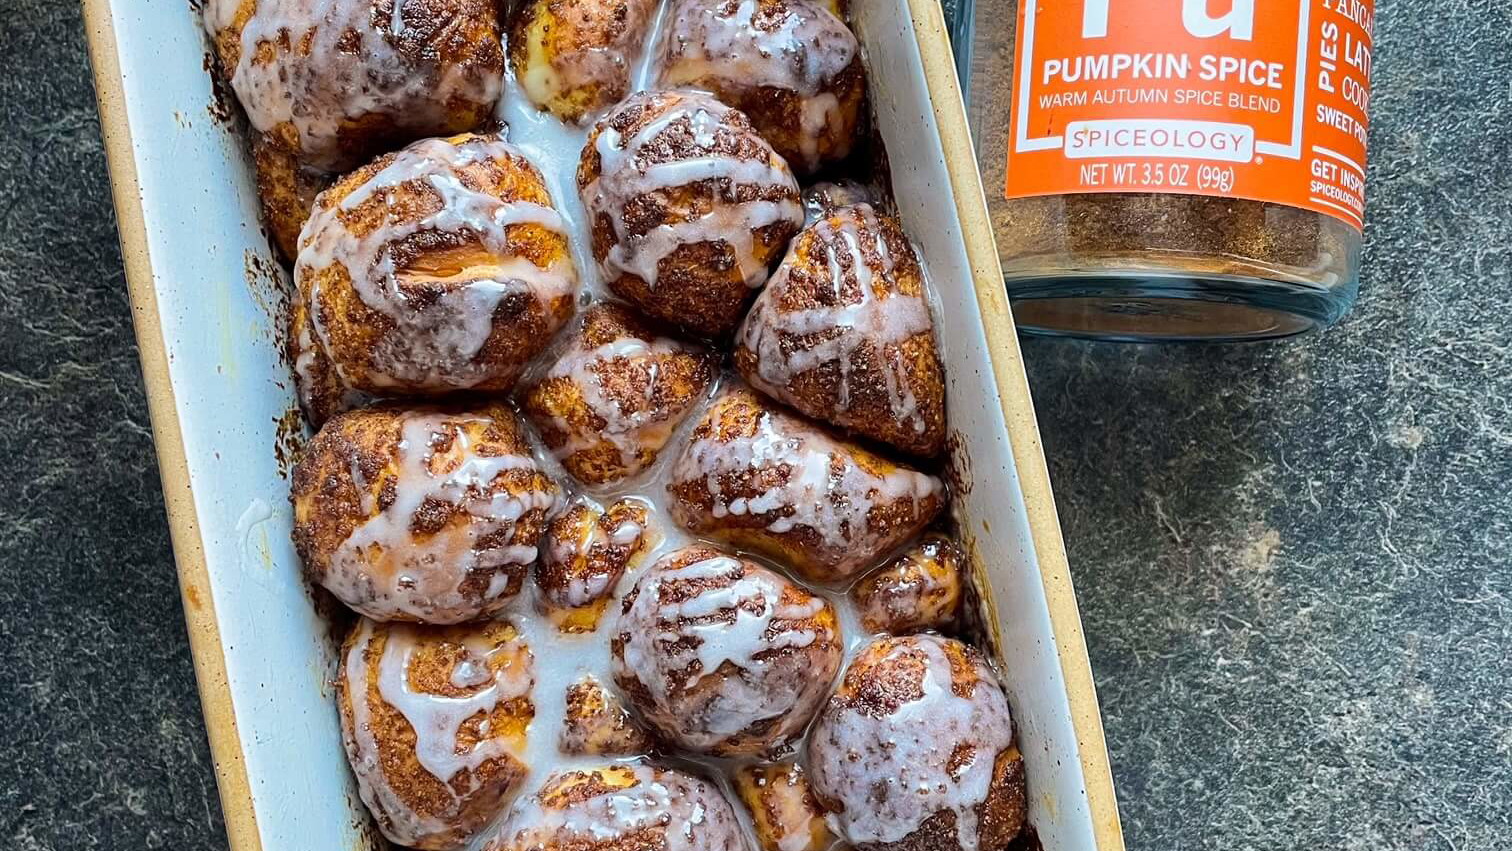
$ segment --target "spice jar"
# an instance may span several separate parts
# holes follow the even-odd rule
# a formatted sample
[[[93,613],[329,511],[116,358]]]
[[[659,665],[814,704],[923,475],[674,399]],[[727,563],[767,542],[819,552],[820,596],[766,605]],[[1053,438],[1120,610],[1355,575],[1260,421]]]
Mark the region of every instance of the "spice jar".
[[[1346,313],[1358,290],[1374,0],[1020,0],[1017,19],[991,0],[960,10],[969,31],[969,106],[1005,275],[1020,329],[1043,333],[1132,340],[1236,340],[1281,337],[1329,325]]]

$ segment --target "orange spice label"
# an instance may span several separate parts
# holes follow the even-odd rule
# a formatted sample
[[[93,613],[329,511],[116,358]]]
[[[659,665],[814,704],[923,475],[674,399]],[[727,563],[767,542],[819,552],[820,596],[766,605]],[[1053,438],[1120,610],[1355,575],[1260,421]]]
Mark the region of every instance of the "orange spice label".
[[[1362,227],[1374,0],[1021,0],[1006,187],[1007,198],[1090,192],[1155,192],[1233,197],[1284,204],[1333,216],[1357,228]]]

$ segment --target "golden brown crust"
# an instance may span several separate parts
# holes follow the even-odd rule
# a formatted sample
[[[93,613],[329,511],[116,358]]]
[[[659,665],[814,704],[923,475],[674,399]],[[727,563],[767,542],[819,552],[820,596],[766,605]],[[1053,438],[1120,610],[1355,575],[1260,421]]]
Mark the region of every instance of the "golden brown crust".
[[[733,783],[738,797],[745,805],[751,817],[757,840],[764,851],[828,851],[836,839],[825,822],[825,811],[814,796],[802,767],[796,762],[755,763],[740,767],[734,772]]]
[[[719,397],[691,432],[669,475],[670,514],[688,530],[765,553],[815,582],[835,582],[853,577],[920,532],[945,505],[942,482],[834,437],[816,425],[784,412],[746,388],[734,388]]]
[[[801,232],[747,316],[738,336],[734,358],[737,369],[754,387],[812,417],[916,455],[933,456],[940,452],[945,438],[945,385],[922,268],[898,220],[862,204],[839,209]]]
[[[562,633],[581,633],[595,630],[620,578],[652,545],[649,533],[650,506],[635,498],[621,499],[605,509],[580,497],[572,506],[552,520],[547,529],[543,556],[535,571],[535,578],[548,614]]]
[[[270,237],[285,259],[292,261],[297,257],[299,236],[307,220],[317,195],[333,181],[335,175],[299,163],[296,153],[274,134],[254,134],[252,138],[252,155],[255,166],[259,198]]]
[[[547,519],[561,500],[558,486],[534,465],[523,428],[507,405],[496,403],[475,408],[404,408],[391,404],[347,412],[329,420],[311,442],[293,471],[294,542],[308,572],[347,605],[380,620],[450,623],[489,617],[505,608],[521,588]],[[493,507],[496,496],[510,496],[512,504],[500,514]]]
[[[348,385],[379,395],[426,395],[462,390],[509,390],[531,358],[542,350],[573,312],[576,282],[568,241],[539,170],[517,150],[494,137],[466,134],[444,140],[427,140],[382,157],[344,177],[318,196],[311,222],[302,239],[295,279],[316,321],[317,338]]]
[[[521,406],[540,432],[543,442],[574,477],[586,485],[608,485],[644,470],[653,463],[675,429],[692,410],[714,378],[720,355],[661,336],[623,305],[603,302],[590,306],[564,352],[544,377],[524,394]]]
[[[648,754],[655,747],[652,738],[633,718],[617,696],[589,675],[572,684],[567,691],[564,724],[558,743],[562,753],[574,756],[628,757]]]
[[[820,704],[841,663],[842,648],[837,615],[831,603],[765,568],[707,546],[690,546],[668,554],[642,575],[624,599],[610,641],[615,682],[637,713],[665,739],[693,752],[724,756],[740,756],[772,752],[800,734]]]
[[[303,300],[296,290],[291,299],[288,314],[289,329],[284,341],[286,361],[292,366],[296,389],[302,411],[311,427],[317,430],[332,417],[367,401],[365,395],[346,387],[322,348],[315,340]]]
[[[754,287],[759,287],[803,219],[797,184],[786,164],[752,128],[746,117],[705,95],[687,92],[648,92],[631,96],[596,123],[583,150],[576,179],[590,219],[594,253],[609,287],[647,315],[706,339],[725,336],[737,325]],[[722,166],[715,176],[696,168],[680,172],[684,163],[713,160]]]
[[[955,542],[941,535],[929,535],[856,584],[850,592],[866,631],[900,635],[927,630],[946,630],[954,625],[959,614],[967,579],[963,572],[965,564],[963,552]]]
[[[624,98],[629,91],[631,69],[644,48],[656,0],[526,0],[517,6],[509,21],[509,58],[516,78],[530,101],[568,123],[581,122]]]
[[[756,129],[798,173],[811,174],[848,156],[859,133],[866,93],[865,71],[858,43],[830,3],[807,0],[674,0],[665,56],[661,58],[661,85],[705,90],[747,115]]]
[[[532,657],[513,626],[500,620],[467,627],[420,628],[399,624],[378,624],[363,618],[345,641],[336,686],[345,745],[364,799],[385,835],[397,842],[421,849],[454,849],[476,834],[503,809],[528,774],[520,758],[534,710],[529,694]],[[475,702],[477,713],[459,719],[447,711],[447,702]],[[439,777],[426,766],[436,767],[438,752],[442,766],[458,768],[450,777]]]

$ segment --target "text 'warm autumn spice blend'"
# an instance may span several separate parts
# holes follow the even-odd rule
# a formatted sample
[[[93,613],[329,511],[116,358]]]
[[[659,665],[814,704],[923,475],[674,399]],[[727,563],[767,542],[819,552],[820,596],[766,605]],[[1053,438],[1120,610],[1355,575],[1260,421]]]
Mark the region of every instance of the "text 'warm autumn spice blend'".
[[[993,195],[998,244],[1019,324],[1030,331],[1125,339],[1254,339],[1283,336],[1331,324],[1345,313],[1358,290],[1374,0],[1021,0],[1016,19],[980,1],[974,13],[971,104],[982,166]]]

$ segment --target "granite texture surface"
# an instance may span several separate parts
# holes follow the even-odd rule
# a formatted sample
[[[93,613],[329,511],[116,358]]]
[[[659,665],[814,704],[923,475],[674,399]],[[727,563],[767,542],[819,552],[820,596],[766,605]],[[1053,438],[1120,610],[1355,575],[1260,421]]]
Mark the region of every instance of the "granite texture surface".
[[[1388,0],[1380,5],[1365,294],[1342,327],[1298,342],[1242,347],[1143,348],[1031,340],[1026,351],[1101,696],[1129,847],[1136,849],[1492,849],[1512,847],[1512,312],[1512,65],[1506,56],[1512,13],[1502,0]],[[0,671],[0,846],[26,851],[224,847],[223,835],[185,640],[127,306],[76,1],[0,0],[0,418]]]

